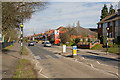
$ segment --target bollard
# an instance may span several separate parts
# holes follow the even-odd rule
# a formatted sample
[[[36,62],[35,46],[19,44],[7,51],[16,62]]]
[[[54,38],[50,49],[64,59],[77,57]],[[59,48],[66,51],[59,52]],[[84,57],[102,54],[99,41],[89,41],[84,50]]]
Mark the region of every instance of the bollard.
[[[61,52],[66,53],[66,45],[63,45],[63,50],[62,48],[63,51]]]
[[[73,46],[73,49],[72,56],[77,56],[77,46]]]

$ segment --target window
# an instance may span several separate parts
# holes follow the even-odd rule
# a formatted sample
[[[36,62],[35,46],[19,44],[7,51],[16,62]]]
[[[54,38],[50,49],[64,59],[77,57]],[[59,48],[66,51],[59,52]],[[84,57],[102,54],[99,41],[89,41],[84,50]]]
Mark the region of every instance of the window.
[[[118,26],[118,20],[115,21],[116,27]]]
[[[113,22],[110,22],[110,26],[113,26]]]
[[[109,38],[112,38],[113,37],[113,33],[109,33]]]
[[[101,28],[101,24],[99,24],[99,28]]]
[[[107,28],[107,23],[104,23],[103,26],[103,28]]]

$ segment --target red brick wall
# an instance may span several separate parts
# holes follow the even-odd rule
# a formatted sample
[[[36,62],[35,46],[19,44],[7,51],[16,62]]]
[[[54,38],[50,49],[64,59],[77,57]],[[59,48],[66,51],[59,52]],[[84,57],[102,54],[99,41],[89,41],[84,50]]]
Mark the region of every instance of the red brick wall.
[[[98,38],[101,38],[99,37],[103,35],[103,24],[102,22],[101,27],[100,29],[99,24],[98,25]]]
[[[115,20],[112,24],[114,25],[112,26],[110,26],[110,21],[108,24],[109,29],[108,33],[113,33],[112,32],[114,33],[112,34],[115,39]],[[110,34],[108,34],[108,35],[109,35]]]

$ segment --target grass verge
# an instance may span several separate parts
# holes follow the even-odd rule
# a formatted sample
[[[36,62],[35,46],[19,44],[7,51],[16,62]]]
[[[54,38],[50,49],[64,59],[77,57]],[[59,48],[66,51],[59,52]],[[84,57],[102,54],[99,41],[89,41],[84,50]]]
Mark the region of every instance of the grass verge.
[[[28,52],[25,46],[23,46],[23,55],[28,55]],[[19,53],[21,54],[21,50]]]
[[[32,66],[30,61],[25,59],[20,59],[19,62],[19,64],[13,77],[14,78],[35,78],[36,77],[35,70],[33,68],[33,66]]]
[[[23,55],[28,55],[28,52],[25,46],[23,46]]]
[[[100,44],[99,44],[95,45],[95,46],[90,49],[92,50],[98,50],[102,49],[102,45]]]
[[[113,53],[120,55],[120,53],[118,49],[118,46],[116,44],[114,47],[110,47],[108,48],[108,52]],[[107,51],[105,47],[103,51],[107,52],[105,51]]]
[[[111,44],[109,44],[110,48],[109,46],[108,51],[110,53],[114,53],[120,55],[120,53],[118,49],[118,45],[114,45],[114,46]],[[96,45],[89,50],[101,50],[102,52],[106,52],[107,49],[102,47],[102,45],[98,44]]]
[[[10,45],[10,46],[3,48],[2,51],[5,52],[7,51],[15,45]]]

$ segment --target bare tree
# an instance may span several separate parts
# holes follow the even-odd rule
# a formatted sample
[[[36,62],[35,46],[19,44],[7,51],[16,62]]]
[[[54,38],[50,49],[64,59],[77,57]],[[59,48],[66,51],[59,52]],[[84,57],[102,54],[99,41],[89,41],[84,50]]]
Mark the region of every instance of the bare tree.
[[[33,13],[37,10],[41,10],[45,8],[45,4],[47,3],[43,2],[22,2],[24,3],[20,2],[3,2],[2,5],[2,37],[3,41],[4,39],[8,34],[10,31],[14,31],[17,27],[19,30],[19,26],[22,21],[26,22],[25,21],[30,19]],[[12,34],[11,32],[10,34]]]

